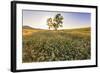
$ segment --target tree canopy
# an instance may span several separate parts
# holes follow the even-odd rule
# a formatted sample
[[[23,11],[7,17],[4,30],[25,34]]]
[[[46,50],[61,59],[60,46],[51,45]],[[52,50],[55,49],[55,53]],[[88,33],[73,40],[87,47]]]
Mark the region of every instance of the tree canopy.
[[[54,18],[48,18],[47,21],[47,26],[48,24],[50,30],[50,28],[54,28],[56,31],[59,27],[63,27],[62,23],[63,25],[63,19],[64,19],[62,15],[60,14],[56,14]]]

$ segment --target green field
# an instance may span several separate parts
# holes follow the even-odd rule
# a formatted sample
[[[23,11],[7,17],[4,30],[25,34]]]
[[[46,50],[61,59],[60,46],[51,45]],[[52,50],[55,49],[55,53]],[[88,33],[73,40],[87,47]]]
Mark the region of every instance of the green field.
[[[22,53],[22,61],[23,63],[36,62],[57,61],[74,60],[86,60],[91,58],[91,42],[90,44],[91,40],[90,37],[91,31],[90,33],[90,28],[86,28],[74,29],[58,30],[59,31],[50,30],[34,29],[23,28],[23,39],[22,46],[23,44]]]

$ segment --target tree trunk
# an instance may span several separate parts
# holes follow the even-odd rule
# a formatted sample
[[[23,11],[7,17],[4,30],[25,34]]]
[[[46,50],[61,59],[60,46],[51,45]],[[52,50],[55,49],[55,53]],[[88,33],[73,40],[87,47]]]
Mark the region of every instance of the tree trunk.
[[[54,29],[57,31],[57,28]]]
[[[49,29],[50,31],[50,26]]]

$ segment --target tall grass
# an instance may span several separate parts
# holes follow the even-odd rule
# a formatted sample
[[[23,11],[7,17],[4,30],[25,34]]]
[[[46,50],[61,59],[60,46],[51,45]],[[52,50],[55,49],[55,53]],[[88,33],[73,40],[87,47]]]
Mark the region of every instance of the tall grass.
[[[90,37],[90,32],[88,32],[89,31],[91,30],[87,30],[87,32],[86,34],[86,29],[84,33],[84,30],[80,31],[79,30],[73,31],[74,30],[70,31],[64,30],[57,31],[41,30],[37,32],[36,32],[29,36],[23,36],[23,44],[22,55],[22,59],[23,63],[30,62],[37,62],[52,61],[57,61],[72,60],[83,60],[90,59],[91,57],[91,49],[90,40],[91,42]]]

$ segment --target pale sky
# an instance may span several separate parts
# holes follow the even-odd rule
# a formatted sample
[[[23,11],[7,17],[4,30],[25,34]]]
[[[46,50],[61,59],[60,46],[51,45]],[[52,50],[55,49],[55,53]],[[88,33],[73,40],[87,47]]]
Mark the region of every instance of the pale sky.
[[[51,17],[52,19],[55,15],[60,13],[64,18],[63,23],[63,27],[59,28],[60,29],[70,29],[75,28],[90,27],[91,25],[91,14],[89,13],[82,13],[76,12],[78,13],[74,12],[55,12],[51,11],[53,12],[47,11],[39,11],[27,10],[23,10],[23,26],[30,26],[34,28],[48,29],[47,23],[47,19]]]

